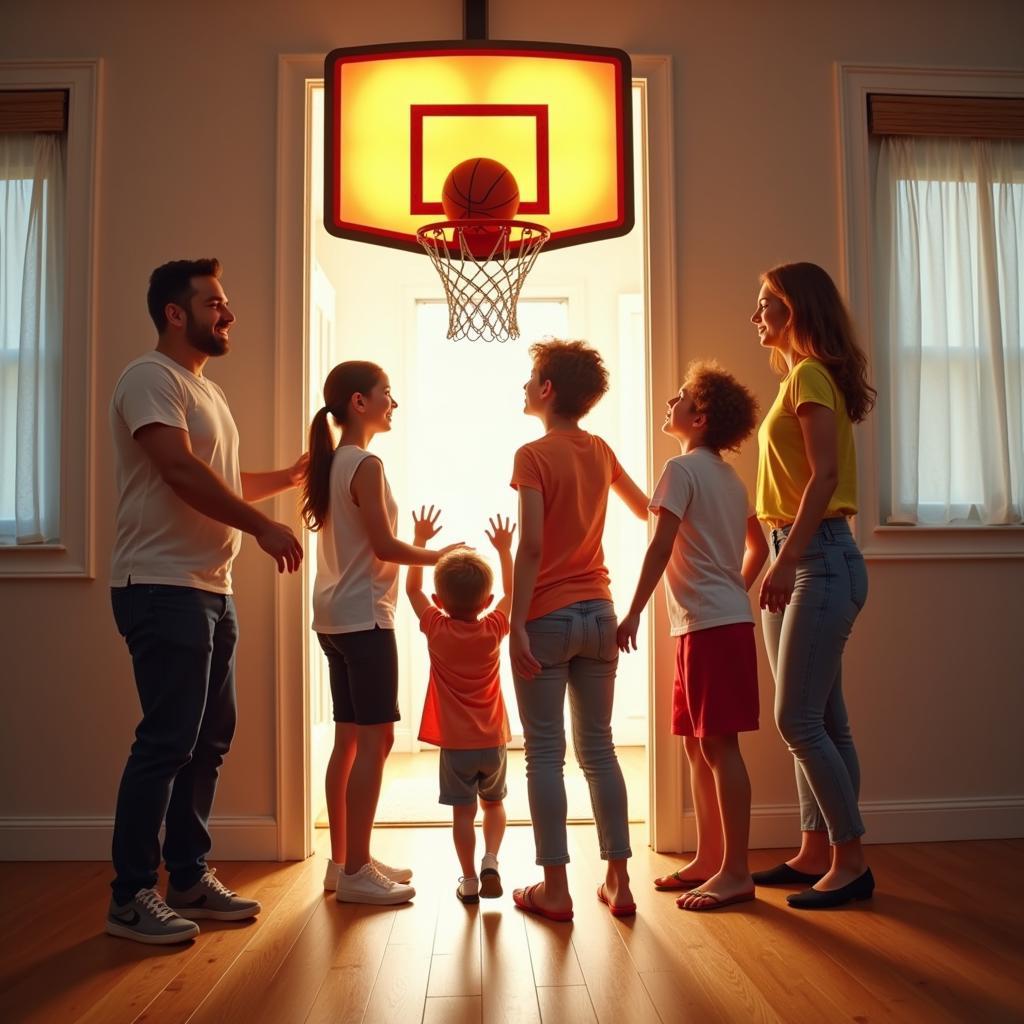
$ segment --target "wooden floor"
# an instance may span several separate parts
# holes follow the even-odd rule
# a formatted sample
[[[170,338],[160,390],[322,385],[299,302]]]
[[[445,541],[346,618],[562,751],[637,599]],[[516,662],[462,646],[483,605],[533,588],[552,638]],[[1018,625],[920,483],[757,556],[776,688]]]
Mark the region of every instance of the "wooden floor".
[[[323,857],[292,864],[242,863],[219,865],[225,883],[263,901],[263,914],[250,925],[204,924],[201,936],[190,945],[158,950],[101,934],[108,892],[107,864],[0,864],[0,1022],[15,1022],[294,1024],[353,1022],[603,1022],[627,1024],[662,1021],[731,1022],[1024,1022],[1024,904],[1019,891],[1024,841],[994,841],[869,848],[879,889],[873,902],[831,912],[801,913],[786,908],[783,890],[760,889],[757,901],[707,915],[678,911],[671,895],[653,891],[648,880],[680,860],[650,853],[638,826],[632,871],[640,911],[635,920],[614,921],[593,895],[600,872],[592,826],[570,829],[576,919],[572,925],[549,924],[516,912],[509,896],[466,909],[453,898],[457,867],[445,829],[380,829],[374,850],[382,859],[414,865],[419,893],[413,904],[396,910],[342,906],[322,892]],[[510,829],[501,858],[506,890],[537,878],[529,828]],[[778,854],[760,850],[753,858],[755,868],[776,863]]]

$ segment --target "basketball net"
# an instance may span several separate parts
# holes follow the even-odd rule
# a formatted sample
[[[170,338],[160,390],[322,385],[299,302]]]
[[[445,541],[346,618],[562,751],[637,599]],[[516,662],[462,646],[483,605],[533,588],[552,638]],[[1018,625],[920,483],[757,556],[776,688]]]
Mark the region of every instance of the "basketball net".
[[[549,230],[539,224],[523,221],[467,220],[429,223],[417,231],[417,239],[429,256],[443,283],[449,312],[448,340],[493,341],[515,340],[520,334],[517,319],[517,306],[522,286],[537,256],[550,236]]]

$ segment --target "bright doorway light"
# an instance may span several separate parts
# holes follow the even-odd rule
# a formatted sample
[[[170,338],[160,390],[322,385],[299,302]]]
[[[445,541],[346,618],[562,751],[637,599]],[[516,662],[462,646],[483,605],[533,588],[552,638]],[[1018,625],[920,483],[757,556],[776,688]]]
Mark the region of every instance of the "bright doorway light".
[[[411,539],[412,510],[432,503],[442,508],[444,529],[435,544],[464,540],[490,561],[500,588],[497,558],[484,534],[489,515],[516,515],[518,498],[509,485],[515,448],[541,435],[540,422],[523,414],[522,386],[531,371],[530,343],[547,337],[584,338],[601,352],[611,375],[611,389],[581,426],[605,438],[639,486],[650,492],[649,355],[643,291],[645,239],[640,215],[633,235],[541,255],[519,303],[520,341],[505,343],[453,343],[446,339],[448,316],[437,277],[425,257],[334,238],[323,229],[321,166],[323,131],[322,88],[310,89],[307,172],[310,286],[306,348],[310,412],[320,406],[323,380],[331,366],[346,359],[372,359],[387,370],[399,405],[391,432],[374,439],[372,450],[381,458],[400,508],[399,535]],[[447,820],[446,809],[436,805],[436,776],[412,767],[416,758],[431,759],[416,740],[429,669],[425,642],[405,597],[402,572],[396,620],[402,721],[397,724],[393,762],[404,765],[385,780],[382,808],[388,801],[388,786],[407,783],[401,773],[423,775],[422,788],[394,802],[410,820]],[[632,814],[646,817],[647,768],[638,765],[648,738],[649,658],[636,654],[619,660],[613,730],[617,745],[634,747],[637,779],[630,778]],[[615,603],[620,610],[629,604],[647,543],[647,528],[611,495],[603,540]],[[314,635],[308,646],[310,699],[314,728],[311,786],[315,797],[322,797],[322,772],[333,738],[326,668]],[[643,210],[643,124],[634,95],[636,209]],[[516,744],[521,745],[521,730],[506,652],[502,682]],[[567,785],[572,805],[574,787],[585,816],[590,813],[586,788],[570,753],[567,758]],[[510,787],[525,792],[525,778],[513,779],[510,766]],[[432,575],[427,570],[423,586],[430,593]]]

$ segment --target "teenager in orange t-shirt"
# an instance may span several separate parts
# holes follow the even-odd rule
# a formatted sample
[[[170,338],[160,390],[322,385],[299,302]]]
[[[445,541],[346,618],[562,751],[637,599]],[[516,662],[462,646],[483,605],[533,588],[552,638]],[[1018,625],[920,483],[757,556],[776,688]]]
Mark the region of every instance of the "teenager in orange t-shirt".
[[[503,895],[497,857],[505,829],[506,747],[511,735],[500,683],[500,648],[509,629],[508,616],[513,571],[511,545],[515,527],[499,516],[490,520],[491,531],[486,535],[500,556],[503,595],[492,613],[482,614],[493,600],[493,573],[485,560],[466,547],[446,554],[435,566],[433,603],[422,592],[422,568],[410,566],[405,589],[427,640],[430,657],[430,676],[418,739],[441,747],[439,762],[440,803],[452,806],[454,843],[463,873],[455,894],[466,905]],[[437,523],[440,512],[431,507],[414,517],[415,543],[423,547],[440,529]],[[478,798],[483,814],[484,855],[478,877],[475,864],[475,822]]]
[[[544,869],[544,881],[514,892],[514,901],[519,908],[559,921],[571,920],[573,911],[567,880],[566,800],[563,771],[566,746],[563,709],[568,686],[576,753],[588,781],[607,876],[597,894],[616,916],[636,913],[626,868],[630,855],[626,789],[614,748],[610,726],[617,662],[616,619],[601,545],[609,490],[613,490],[642,521],[648,516],[648,498],[624,471],[604,440],[581,429],[578,422],[608,390],[608,373],[598,352],[579,341],[553,341],[532,345],[533,371],[525,386],[525,412],[542,420],[546,434],[516,451],[511,485],[519,491],[519,544],[516,557],[510,628],[510,651],[519,709],[524,728],[528,791],[538,862]]]

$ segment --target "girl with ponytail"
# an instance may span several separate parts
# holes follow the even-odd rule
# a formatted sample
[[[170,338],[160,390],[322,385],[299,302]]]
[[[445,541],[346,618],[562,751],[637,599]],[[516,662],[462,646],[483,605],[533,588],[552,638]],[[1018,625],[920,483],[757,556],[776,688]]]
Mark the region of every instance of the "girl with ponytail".
[[[367,451],[375,434],[388,431],[397,406],[386,373],[374,363],[352,360],[335,366],[324,383],[324,405],[314,417],[309,430],[309,464],[303,490],[302,517],[310,530],[320,533],[313,601],[313,625],[328,661],[335,719],[335,744],[327,770],[326,788],[332,850],[325,878],[325,889],[335,890],[339,902],[396,905],[415,896],[410,869],[390,867],[370,857],[369,844],[386,758],[393,744],[394,722],[399,720],[397,662],[394,623],[398,565],[432,565],[458,543],[434,552],[396,539],[397,509],[380,459]],[[341,428],[340,441],[335,445],[330,418]]]

